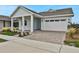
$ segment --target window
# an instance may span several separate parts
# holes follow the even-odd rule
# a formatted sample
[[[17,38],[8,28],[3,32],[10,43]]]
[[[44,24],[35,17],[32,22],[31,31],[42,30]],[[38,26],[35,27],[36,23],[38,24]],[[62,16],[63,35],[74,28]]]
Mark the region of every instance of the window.
[[[13,26],[16,27],[20,26],[19,25],[19,22],[13,22]]]
[[[45,22],[49,22],[49,20],[45,20]]]
[[[27,20],[25,20],[25,26],[27,26]]]
[[[65,21],[67,19],[63,19],[60,21]]]
[[[50,22],[54,22],[54,20],[50,20]]]
[[[55,22],[59,22],[59,20],[55,20]]]

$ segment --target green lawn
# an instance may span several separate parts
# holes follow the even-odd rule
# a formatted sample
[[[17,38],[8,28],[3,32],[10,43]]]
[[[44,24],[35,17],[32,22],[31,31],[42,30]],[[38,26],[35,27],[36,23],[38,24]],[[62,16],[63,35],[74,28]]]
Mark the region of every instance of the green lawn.
[[[0,43],[3,42],[8,41],[1,38],[0,39]]]
[[[63,42],[67,45],[78,47],[79,47],[79,39],[68,39]]]
[[[0,34],[12,36],[16,34],[16,32],[4,31],[6,32],[3,32]]]

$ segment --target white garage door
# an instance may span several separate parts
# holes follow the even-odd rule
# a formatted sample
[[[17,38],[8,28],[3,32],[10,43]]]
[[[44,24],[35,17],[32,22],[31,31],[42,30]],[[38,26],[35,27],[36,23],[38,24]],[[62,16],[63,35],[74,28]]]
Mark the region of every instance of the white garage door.
[[[67,23],[66,19],[60,19],[58,20],[42,20],[41,27],[42,30],[55,31],[66,31],[67,29]]]
[[[0,30],[3,26],[3,21],[0,21]]]

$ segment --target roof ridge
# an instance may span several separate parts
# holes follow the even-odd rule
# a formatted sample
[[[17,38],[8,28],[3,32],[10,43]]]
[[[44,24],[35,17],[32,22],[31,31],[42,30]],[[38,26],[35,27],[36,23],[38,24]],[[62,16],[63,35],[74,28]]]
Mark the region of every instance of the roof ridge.
[[[54,8],[52,12],[57,11],[64,10],[71,9],[73,8],[65,8],[61,9],[57,9],[55,11]],[[38,13],[49,12],[47,11],[42,11],[44,12],[40,12]]]

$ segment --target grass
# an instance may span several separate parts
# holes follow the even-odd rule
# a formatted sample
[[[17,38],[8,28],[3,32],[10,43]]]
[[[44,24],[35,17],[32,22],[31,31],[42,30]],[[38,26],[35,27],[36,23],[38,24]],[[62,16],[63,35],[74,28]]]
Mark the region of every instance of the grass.
[[[16,32],[5,31],[0,34],[12,36],[16,34]]]
[[[68,39],[63,42],[67,45],[78,47],[79,47],[79,39]]]
[[[0,37],[0,42],[6,42],[8,40],[5,40],[1,38]]]

